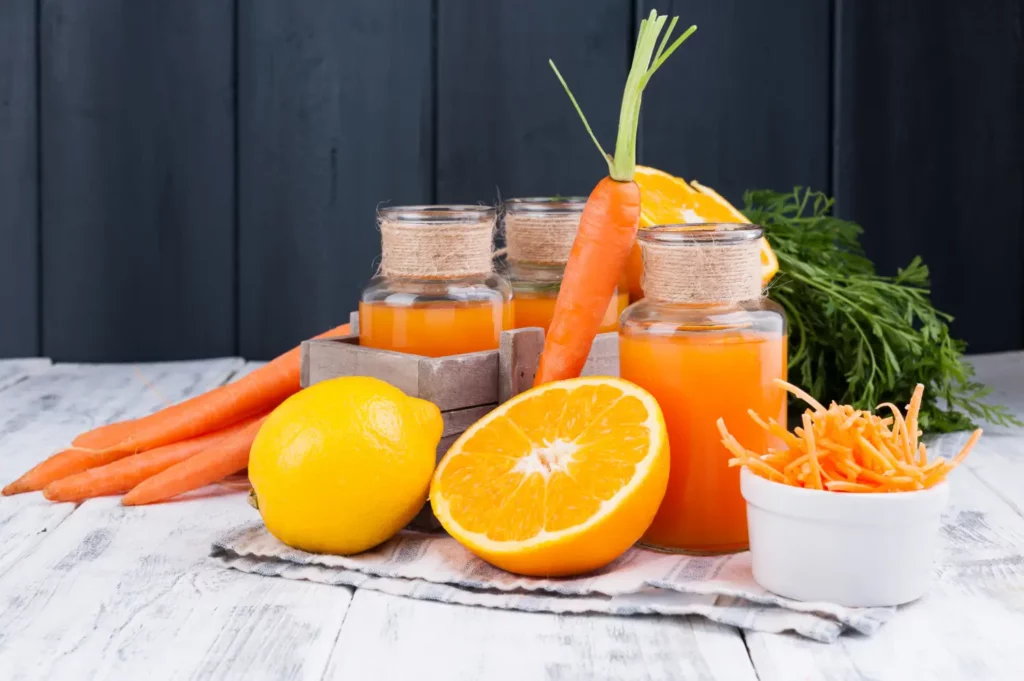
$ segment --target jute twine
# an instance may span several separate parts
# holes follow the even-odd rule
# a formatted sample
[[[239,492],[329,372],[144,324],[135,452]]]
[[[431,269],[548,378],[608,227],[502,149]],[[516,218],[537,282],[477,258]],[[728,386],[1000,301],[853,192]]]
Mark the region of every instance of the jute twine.
[[[508,211],[504,219],[508,258],[513,261],[553,265],[563,265],[567,263],[580,221],[580,212],[574,211],[539,213]]]
[[[493,218],[481,219],[476,215],[464,222],[434,222],[427,220],[420,222],[388,219],[385,215],[378,217],[382,243],[381,273],[387,276],[399,276],[429,279],[444,279],[487,274],[492,271],[492,257],[493,237],[495,222]]]
[[[647,298],[674,303],[734,303],[760,298],[761,292],[760,240],[754,238],[740,241],[705,239],[667,242],[642,238],[640,242],[644,265],[642,287]]]

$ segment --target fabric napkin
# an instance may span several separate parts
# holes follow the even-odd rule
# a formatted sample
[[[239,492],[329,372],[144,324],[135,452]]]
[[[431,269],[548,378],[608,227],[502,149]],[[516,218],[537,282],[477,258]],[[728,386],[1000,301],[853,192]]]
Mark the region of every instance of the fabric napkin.
[[[766,591],[753,582],[749,552],[725,556],[699,557],[665,554],[635,547],[604,569],[578,578],[547,579],[520,577],[497,569],[477,558],[447,535],[405,531],[373,550],[352,557],[312,554],[287,547],[269,534],[261,522],[230,533],[213,545],[212,558],[225,567],[262,575],[370,589],[404,597],[491,608],[558,613],[600,613],[612,615],[699,615],[720,623],[762,632],[793,631],[812,640],[832,643],[847,629],[870,635],[892,616],[896,608],[849,608],[831,604],[792,601]]]

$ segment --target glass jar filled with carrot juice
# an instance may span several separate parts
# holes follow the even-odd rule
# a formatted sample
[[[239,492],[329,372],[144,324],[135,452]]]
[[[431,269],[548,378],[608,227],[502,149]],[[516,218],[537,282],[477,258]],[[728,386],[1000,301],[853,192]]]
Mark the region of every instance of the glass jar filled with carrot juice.
[[[638,238],[644,257],[643,288],[647,297],[626,309],[619,334],[621,376],[649,390],[659,402],[668,428],[671,465],[668,488],[658,513],[641,542],[653,548],[676,552],[711,554],[734,552],[748,548],[746,506],[740,492],[739,468],[731,468],[715,422],[721,418],[746,449],[760,453],[779,445],[749,418],[748,409],[786,423],[786,395],[772,380],[786,377],[787,361],[786,321],[781,307],[762,296],[759,248],[762,229],[744,224],[704,224],[641,228]]]
[[[555,198],[537,197],[509,199],[505,202],[504,225],[508,258],[507,273],[515,295],[515,310],[514,323],[516,328],[539,327],[547,331],[554,315],[555,303],[586,199],[582,197]],[[628,290],[621,285],[615,292],[602,320],[599,332],[603,333],[617,330],[619,316],[628,304]]]
[[[491,207],[450,205],[390,207],[377,210],[383,248],[380,274],[372,279],[362,293],[359,309],[359,339],[362,346],[434,357],[497,349],[501,331],[513,328],[512,290],[505,278],[493,271],[493,241],[497,212]]]

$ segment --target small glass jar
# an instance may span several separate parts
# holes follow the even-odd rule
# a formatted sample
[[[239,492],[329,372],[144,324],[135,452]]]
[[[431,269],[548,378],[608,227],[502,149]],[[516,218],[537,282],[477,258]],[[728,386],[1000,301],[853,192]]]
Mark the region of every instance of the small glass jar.
[[[787,327],[782,307],[762,296],[760,277],[760,227],[745,224],[663,225],[640,230],[639,239],[644,258],[644,299],[626,308],[619,334],[620,376],[650,391],[661,405],[668,430],[671,465],[667,491],[654,520],[641,543],[660,550],[698,554],[715,554],[741,551],[748,547],[746,505],[740,493],[739,470],[726,465],[731,456],[722,444],[716,423],[720,417],[745,448],[760,454],[781,444],[754,423],[747,410],[786,424],[786,393],[772,381],[787,376]]]
[[[359,302],[359,337],[362,346],[433,357],[497,349],[501,331],[513,328],[512,289],[504,277],[492,271],[494,230],[496,222],[495,208],[476,206],[442,205],[388,207],[377,210],[382,239],[381,273],[370,280]]]
[[[553,198],[549,197],[512,198],[505,202],[504,228],[508,249],[507,275],[515,294],[515,328],[540,327],[547,331],[554,314],[555,304],[583,209],[587,199],[583,197]],[[619,316],[628,304],[628,290],[621,285],[616,290],[601,322],[599,333],[610,332],[618,329]]]

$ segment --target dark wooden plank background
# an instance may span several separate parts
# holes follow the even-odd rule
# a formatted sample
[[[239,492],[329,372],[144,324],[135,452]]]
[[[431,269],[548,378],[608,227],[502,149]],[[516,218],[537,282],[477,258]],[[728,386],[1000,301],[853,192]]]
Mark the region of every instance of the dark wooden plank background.
[[[0,356],[33,356],[39,354],[39,267],[37,127],[36,16],[35,0],[4,0],[0,5]]]
[[[40,22],[40,112],[42,188],[42,354],[55,358],[94,361],[147,360],[225,355],[236,352],[235,322],[234,213],[233,0],[42,0]]]
[[[934,301],[956,316],[955,329],[978,352],[1024,347],[1024,50],[1021,45],[1024,2],[1001,0],[973,3],[956,0],[873,2],[841,0],[838,6],[836,84],[837,91],[835,191],[840,212],[863,223],[865,248],[881,270],[891,272],[919,254],[932,270]]]
[[[921,253],[932,268],[936,304],[957,316],[955,330],[976,351],[1024,348],[1024,0],[863,2],[847,0],[765,3],[758,0],[490,0],[245,0],[5,0],[0,12],[0,356],[44,354],[59,360],[144,360],[237,354],[264,359],[347,317],[379,254],[374,208],[381,202],[493,202],[498,196],[585,193],[606,170],[546,62],[555,59],[606,147],[612,147],[619,100],[638,20],[653,6],[701,29],[654,79],[644,101],[640,160],[712,186],[737,201],[746,188],[807,185],[836,194],[840,214],[864,223],[866,249],[886,273]]]
[[[433,25],[431,3],[400,0],[306,0],[253,0],[239,3],[239,312],[240,354],[250,358],[266,358],[295,345],[296,341],[346,321],[366,280],[373,274],[380,243],[374,215],[378,202],[429,204],[433,190],[433,94],[432,85]]]

